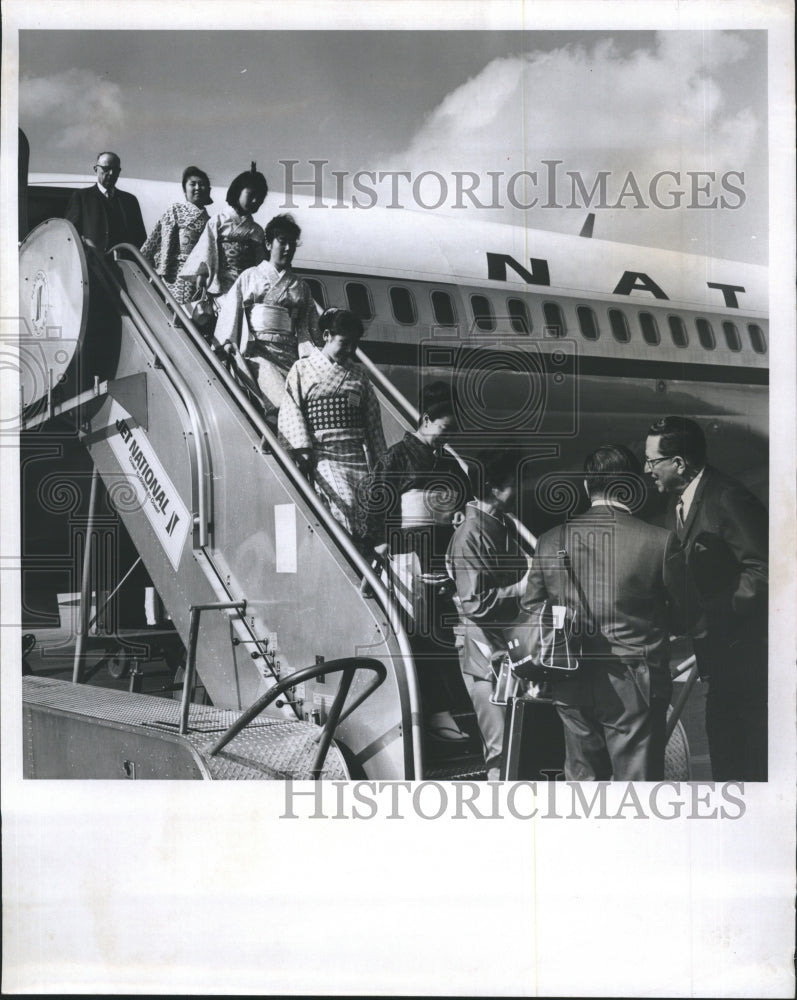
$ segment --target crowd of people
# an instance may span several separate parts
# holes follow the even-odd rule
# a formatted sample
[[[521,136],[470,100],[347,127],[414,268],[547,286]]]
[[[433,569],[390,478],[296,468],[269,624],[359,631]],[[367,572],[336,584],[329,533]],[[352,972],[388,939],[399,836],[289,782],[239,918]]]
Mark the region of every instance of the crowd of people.
[[[215,345],[247,379],[295,460],[333,516],[375,566],[389,562],[416,661],[428,737],[455,743],[470,738],[451,713],[463,684],[475,711],[489,779],[499,777],[504,749],[504,709],[493,698],[497,661],[505,655],[507,629],[528,619],[542,602],[565,607],[570,596],[559,558],[565,551],[581,584],[591,627],[581,638],[582,668],[572,677],[551,682],[551,694],[565,732],[565,774],[569,780],[659,780],[663,777],[666,718],[671,691],[670,635],[691,633],[700,676],[708,683],[706,725],[714,780],[760,781],[767,777],[767,636],[768,520],[766,509],[746,488],[707,464],[705,435],[695,420],[673,415],[655,421],[647,431],[644,465],[625,445],[607,444],[586,457],[583,472],[588,511],[543,534],[531,559],[510,516],[519,488],[517,463],[510,454],[493,453],[467,463],[444,449],[456,426],[457,403],[445,382],[427,384],[419,401],[419,425],[387,449],[376,395],[365,370],[351,360],[364,331],[361,320],[347,309],[329,308],[319,315],[308,285],[291,270],[301,231],[291,215],[277,215],[263,229],[251,219],[268,195],[266,179],[253,165],[230,183],[225,210],[209,218],[210,180],[203,170],[189,166],[181,178],[185,199],[168,208],[147,238],[136,198],[115,188],[122,164],[115,153],[102,152],[96,160],[97,185],[73,194],[66,215],[86,242],[103,251],[121,241],[135,244],[187,312],[198,298],[209,297],[215,321]],[[646,523],[624,503],[622,483],[645,472],[670,501],[665,526]]]

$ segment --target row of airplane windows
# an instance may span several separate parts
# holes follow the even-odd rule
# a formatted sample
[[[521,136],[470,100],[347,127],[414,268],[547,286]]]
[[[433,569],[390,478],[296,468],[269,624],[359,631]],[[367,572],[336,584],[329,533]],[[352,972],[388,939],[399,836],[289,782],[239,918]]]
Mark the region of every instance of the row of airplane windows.
[[[414,325],[419,321],[413,292],[405,286],[389,286],[388,295],[394,320],[401,325]],[[345,283],[345,292],[348,308],[366,322],[374,318],[375,312],[370,291],[362,282],[350,281]],[[487,295],[473,293],[469,296],[472,318],[477,329],[484,332],[494,332],[497,327],[496,311]],[[456,304],[448,291],[431,290],[431,306],[435,322],[441,326],[453,326],[457,324]],[[530,334],[533,328],[527,302],[519,298],[507,297],[506,307],[511,328],[518,334]],[[557,302],[543,302],[544,331],[548,336],[563,337],[568,332],[562,307]],[[580,334],[586,341],[597,341],[602,333],[596,311],[587,305],[577,305],[576,312]],[[622,345],[630,342],[632,333],[628,315],[622,308],[609,308],[606,314],[613,339]],[[651,312],[641,311],[637,316],[642,339],[648,346],[659,346],[662,340],[657,319]],[[684,317],[670,313],[667,317],[668,332],[673,346],[686,349],[689,345],[689,331]],[[711,351],[717,347],[717,339],[711,321],[698,316],[694,321],[698,342],[704,350]],[[732,352],[740,352],[744,346],[738,324],[732,321],[722,321],[721,328],[724,346]],[[767,344],[763,329],[757,323],[746,323],[746,330],[750,348],[759,356],[767,353]],[[318,278],[307,278],[316,302],[324,309],[328,306],[328,298],[323,284]]]

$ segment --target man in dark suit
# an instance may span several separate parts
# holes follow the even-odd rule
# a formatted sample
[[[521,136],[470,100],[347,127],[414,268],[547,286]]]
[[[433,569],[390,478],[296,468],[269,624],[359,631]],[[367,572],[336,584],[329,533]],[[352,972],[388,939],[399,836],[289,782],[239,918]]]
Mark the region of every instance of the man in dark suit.
[[[668,416],[651,424],[646,443],[646,467],[660,492],[672,495],[667,520],[681,538],[706,610],[704,635],[694,641],[699,673],[709,684],[706,706],[706,725],[714,780],[766,781],[767,771],[767,617],[768,595],[768,513],[762,504],[742,485],[706,464],[706,442],[700,426],[688,418]]]
[[[529,613],[544,602],[576,609],[582,625],[578,629],[582,647],[579,670],[573,675],[552,681],[552,696],[565,729],[565,773],[567,780],[659,780],[663,778],[666,716],[671,690],[669,667],[669,637],[672,630],[685,631],[699,618],[700,610],[695,587],[687,569],[685,553],[674,533],[633,517],[626,503],[639,491],[640,463],[634,454],[624,446],[606,445],[586,457],[584,484],[591,502],[590,510],[543,534],[539,540],[522,606]],[[569,578],[560,550],[568,552],[573,576],[581,588]]]
[[[117,154],[112,152],[103,152],[98,155],[94,170],[98,182],[91,187],[74,191],[66,207],[65,218],[72,223],[85,241],[93,246],[100,252],[104,252],[115,245],[124,242],[140,247],[147,239],[138,201],[132,194],[117,190],[116,185],[121,169],[121,161]]]

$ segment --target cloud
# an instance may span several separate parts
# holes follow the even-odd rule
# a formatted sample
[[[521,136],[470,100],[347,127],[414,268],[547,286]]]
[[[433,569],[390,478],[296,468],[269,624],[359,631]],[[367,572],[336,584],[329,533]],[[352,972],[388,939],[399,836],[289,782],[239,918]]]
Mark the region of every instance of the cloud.
[[[49,147],[55,150],[81,151],[91,157],[113,137],[122,134],[125,117],[123,92],[119,85],[90,70],[75,68],[63,72],[41,77],[21,77],[19,89],[19,113],[21,127],[33,126],[39,134],[46,130]]]
[[[749,111],[729,108],[715,73],[744,56],[747,47],[741,38],[719,34],[706,43],[702,32],[660,35],[655,46],[623,54],[613,40],[604,40],[592,46],[569,45],[555,50],[497,59],[446,97],[419,128],[405,155],[415,161],[455,149],[458,160],[470,157],[484,166],[494,162],[497,150],[513,163],[559,155],[602,154],[627,163],[629,154],[654,160],[675,151],[697,169],[705,160],[707,135],[712,139],[712,159],[737,159],[751,148],[757,125]],[[668,161],[660,169],[676,167]]]
[[[485,178],[487,171],[501,171],[505,177],[522,170],[537,171],[540,205],[546,196],[544,160],[562,160],[561,171],[579,172],[589,188],[600,170],[611,172],[609,203],[615,202],[630,171],[639,181],[646,198],[651,179],[660,171],[681,171],[683,187],[690,188],[686,171],[715,171],[718,180],[725,171],[759,169],[758,191],[766,192],[766,176],[761,164],[761,140],[765,111],[739,103],[734,77],[750,70],[744,63],[749,47],[743,37],[732,33],[683,31],[657,34],[651,43],[632,49],[608,37],[591,44],[568,44],[556,49],[498,58],[450,93],[429,113],[405,149],[389,157],[392,165],[417,172],[431,169],[440,172],[471,171]],[[597,221],[596,236],[645,243],[655,238],[687,250],[712,237],[705,213],[659,210],[631,212],[633,198],[616,210],[607,207]],[[505,203],[504,220],[577,233],[586,212],[512,209]],[[530,188],[517,187],[521,200],[529,198]],[[565,202],[572,188],[566,183]]]

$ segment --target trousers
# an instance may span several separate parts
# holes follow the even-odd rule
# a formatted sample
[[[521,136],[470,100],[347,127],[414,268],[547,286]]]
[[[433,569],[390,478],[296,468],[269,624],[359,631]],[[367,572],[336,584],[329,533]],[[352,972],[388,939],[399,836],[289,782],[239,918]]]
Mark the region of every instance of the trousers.
[[[567,780],[655,781],[663,779],[666,720],[671,684],[666,668],[651,669],[644,660],[633,661],[587,662],[581,665],[578,678],[556,682],[553,686],[553,699],[563,724],[565,736],[565,776]]]
[[[494,689],[494,678],[491,667],[490,649],[482,642],[474,638],[472,629],[466,629],[464,635],[459,637],[460,666],[467,691],[473,705],[484,748],[484,755],[488,769],[500,766],[502,758],[506,710],[505,706],[493,704],[490,699]],[[485,663],[489,669],[489,675],[485,676]],[[482,676],[476,676],[475,670]]]

